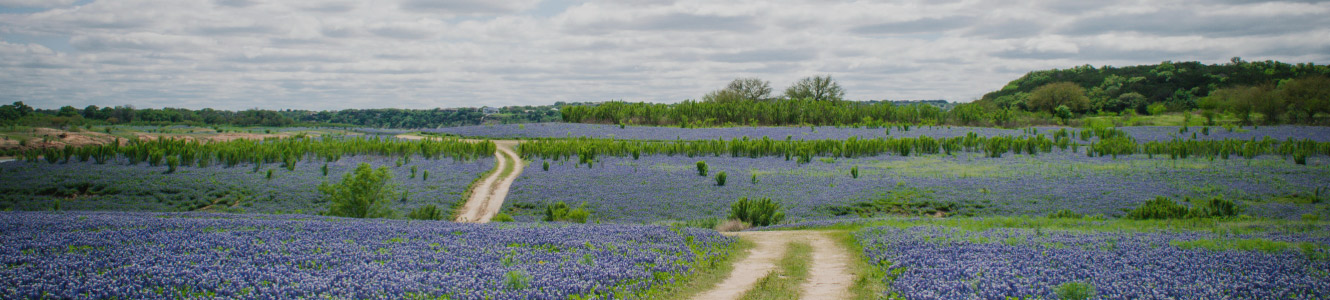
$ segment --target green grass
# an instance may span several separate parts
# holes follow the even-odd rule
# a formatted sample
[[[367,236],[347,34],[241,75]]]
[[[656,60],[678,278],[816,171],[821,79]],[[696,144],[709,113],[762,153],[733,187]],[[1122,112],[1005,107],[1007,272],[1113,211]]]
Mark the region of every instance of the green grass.
[[[1299,233],[1325,236],[1330,234],[1321,229],[1330,222],[1320,221],[1305,221],[1254,219],[1241,217],[1232,219],[1187,219],[1151,220],[1105,219],[1084,218],[1080,219],[1050,218],[1039,216],[989,216],[983,217],[923,218],[894,218],[870,220],[859,223],[849,223],[818,227],[822,230],[856,230],[869,227],[888,226],[900,228],[906,228],[918,226],[939,226],[955,228],[970,231],[983,231],[996,228],[1036,229],[1050,231],[1093,232],[1152,232],[1175,231],[1198,231],[1231,234],[1256,234],[1272,232],[1285,233]]]
[[[1257,251],[1269,253],[1277,253],[1292,250],[1299,250],[1318,247],[1324,247],[1308,242],[1295,243],[1269,240],[1257,238],[1258,239],[1204,239],[1188,241],[1173,241],[1169,244],[1184,250],[1193,249],[1203,249],[1213,251]]]
[[[863,246],[847,231],[835,231],[828,234],[842,249],[849,251],[850,261],[849,270],[854,277],[854,281],[849,288],[851,299],[881,299],[887,288],[884,282],[885,273],[867,264],[869,260],[865,255],[863,251]]]
[[[693,273],[677,277],[670,283],[656,286],[646,291],[627,297],[633,299],[646,299],[679,300],[690,299],[696,295],[709,290],[727,278],[733,269],[734,263],[743,260],[748,254],[748,249],[754,247],[754,243],[744,239],[736,239],[728,250],[730,255],[709,261],[694,262]]]
[[[743,295],[740,299],[749,300],[786,299],[799,299],[802,290],[801,286],[808,278],[809,269],[812,259],[812,246],[806,242],[792,242],[787,245],[787,249],[781,260],[777,262],[776,269],[758,281],[755,286]]]

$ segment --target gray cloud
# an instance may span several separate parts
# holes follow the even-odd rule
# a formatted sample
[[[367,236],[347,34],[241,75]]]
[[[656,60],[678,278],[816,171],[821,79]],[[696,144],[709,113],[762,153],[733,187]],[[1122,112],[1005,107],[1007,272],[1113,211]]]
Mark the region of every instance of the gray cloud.
[[[1101,16],[1078,20],[1060,32],[1065,34],[1078,35],[1089,35],[1116,32],[1135,32],[1167,36],[1176,36],[1197,35],[1211,37],[1232,37],[1288,34],[1323,29],[1330,25],[1330,19],[1322,15],[1311,14],[1278,16],[1246,15],[1218,16],[1202,16],[1191,10],[1167,10],[1153,13]]]
[[[831,74],[847,88],[849,99],[974,99],[1031,70],[1077,66],[1153,64],[1163,60],[1221,63],[1236,55],[1249,60],[1330,63],[1330,20],[1330,1],[1265,2],[1233,0],[1142,1],[1126,5],[1116,1],[1002,1],[898,2],[795,0],[775,4],[690,0],[447,1],[397,0],[378,6],[343,0],[166,0],[76,1],[0,0],[0,100],[19,99],[39,107],[133,104],[140,107],[319,109],[549,104],[554,101],[599,101],[615,99],[661,102],[695,99],[738,76],[768,79],[777,91],[808,75]],[[15,2],[46,8],[13,9]]]
[[[811,49],[788,49],[784,50],[778,49],[763,49],[761,50],[753,50],[728,53],[723,53],[708,55],[707,59],[713,61],[735,63],[764,62],[795,62],[807,60],[814,58],[817,53]]]
[[[858,34],[866,34],[873,35],[877,34],[894,35],[901,34],[934,33],[965,27],[974,22],[971,18],[956,16],[952,17],[938,18],[924,18],[910,21],[885,23],[855,27],[849,31]]]

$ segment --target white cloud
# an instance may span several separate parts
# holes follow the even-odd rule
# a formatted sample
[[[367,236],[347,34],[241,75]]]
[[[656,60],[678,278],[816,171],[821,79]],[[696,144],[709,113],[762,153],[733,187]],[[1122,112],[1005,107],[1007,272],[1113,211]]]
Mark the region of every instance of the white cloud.
[[[141,107],[338,109],[380,107],[419,108],[460,106],[546,104],[556,101],[599,101],[617,99],[666,102],[697,98],[737,77],[757,76],[770,81],[779,90],[805,76],[828,73],[844,83],[851,99],[925,99],[972,100],[1031,70],[1085,65],[1128,65],[1187,59],[1219,64],[1234,56],[1325,64],[1330,58],[1330,23],[1319,17],[1330,11],[1330,3],[1315,1],[1010,1],[934,1],[850,2],[811,0],[765,1],[645,0],[623,1],[439,1],[401,0],[385,2],[290,0],[103,0],[81,5],[71,0],[0,0],[0,8],[24,7],[0,17],[0,103],[19,100],[41,107],[132,104]]]

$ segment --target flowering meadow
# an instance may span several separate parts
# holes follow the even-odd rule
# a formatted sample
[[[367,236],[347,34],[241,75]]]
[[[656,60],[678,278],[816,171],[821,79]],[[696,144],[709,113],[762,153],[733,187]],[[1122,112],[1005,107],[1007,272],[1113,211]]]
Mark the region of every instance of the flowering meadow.
[[[885,280],[892,294],[902,299],[1064,299],[1061,294],[1078,285],[1089,288],[1094,299],[1324,299],[1330,296],[1330,239],[1324,226],[1308,229],[1306,233],[1271,233],[1251,235],[1193,232],[1082,232],[1003,228],[974,231],[942,226],[919,226],[904,228],[885,226],[865,229],[854,234],[861,244],[870,263],[887,274]]]
[[[581,137],[638,140],[696,140],[733,139],[747,137],[751,139],[766,137],[779,140],[788,137],[795,140],[841,140],[853,137],[864,139],[892,137],[898,138],[928,136],[934,138],[962,137],[972,132],[983,137],[1004,136],[1018,136],[1030,133],[1050,133],[1062,128],[1042,127],[1034,130],[979,127],[933,126],[886,127],[880,128],[816,126],[794,127],[747,127],[691,128],[639,126],[626,126],[570,123],[538,123],[530,124],[483,125],[428,129],[423,132],[449,134],[469,137],[510,138],[576,138]],[[1116,128],[1141,142],[1171,140],[1175,138],[1191,139],[1194,133],[1197,140],[1248,139],[1268,137],[1276,140],[1295,139],[1308,139],[1320,142],[1330,141],[1330,128],[1307,126],[1267,126],[1234,128],[1230,130],[1224,127],[1212,126],[1207,129],[1203,127],[1188,127],[1185,131],[1176,126],[1140,126]],[[405,131],[386,131],[400,133]]]
[[[428,159],[418,156],[408,160],[392,157],[369,155],[345,156],[335,162],[307,161],[296,164],[292,171],[279,164],[266,164],[255,170],[253,163],[229,167],[219,164],[206,167],[181,167],[173,173],[166,173],[169,166],[130,165],[122,158],[103,164],[73,161],[57,163],[16,161],[0,163],[0,209],[29,210],[50,210],[56,208],[67,210],[168,211],[188,211],[206,208],[212,211],[275,213],[318,213],[327,207],[317,189],[318,184],[326,181],[337,182],[360,163],[389,167],[398,186],[405,194],[405,198],[394,202],[396,210],[404,212],[425,205],[448,207],[459,201],[470,183],[495,165],[492,156],[463,161],[448,159]],[[326,163],[327,175],[322,174]]]
[[[1330,189],[1330,158],[1313,156],[1306,165],[1293,164],[1278,156],[1268,155],[1249,160],[1240,159],[1226,160],[1149,158],[1143,155],[1108,157],[1090,157],[1067,150],[1037,155],[1011,155],[995,159],[976,154],[835,158],[819,157],[807,165],[775,158],[684,156],[601,157],[589,167],[574,160],[535,160],[513,185],[503,209],[520,220],[535,220],[547,204],[561,201],[574,205],[585,203],[595,219],[623,222],[644,222],[724,217],[730,203],[741,197],[769,197],[785,206],[789,220],[882,216],[886,214],[1003,215],[1044,215],[1063,209],[1089,215],[1118,216],[1142,202],[1160,196],[1180,199],[1220,196],[1241,202],[1246,215],[1280,218],[1297,218],[1303,214],[1327,214],[1326,205],[1310,195]],[[865,203],[889,209],[866,213],[855,208]],[[701,160],[708,165],[708,176],[699,176],[695,164]],[[721,172],[727,173],[726,184],[718,185],[715,177]],[[857,169],[858,179],[851,173]]]
[[[620,298],[672,281],[693,271],[693,266],[726,255],[732,240],[712,231],[636,225],[465,224],[429,221],[361,220],[294,215],[272,216],[234,214],[89,212],[73,213],[32,212],[3,212],[0,221],[0,299],[58,298],[63,299],[168,299],[193,298],[276,299],[316,298],[355,299],[568,299],[574,295]]]

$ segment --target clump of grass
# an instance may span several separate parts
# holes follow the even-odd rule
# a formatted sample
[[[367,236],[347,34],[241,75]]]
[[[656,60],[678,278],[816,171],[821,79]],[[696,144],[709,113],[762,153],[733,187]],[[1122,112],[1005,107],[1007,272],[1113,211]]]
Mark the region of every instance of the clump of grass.
[[[812,258],[812,246],[805,242],[791,242],[787,247],[786,253],[777,264],[777,270],[760,279],[755,286],[743,295],[742,299],[748,300],[765,299],[800,299],[801,285],[807,279]]]

